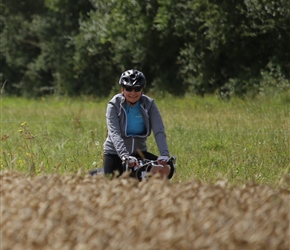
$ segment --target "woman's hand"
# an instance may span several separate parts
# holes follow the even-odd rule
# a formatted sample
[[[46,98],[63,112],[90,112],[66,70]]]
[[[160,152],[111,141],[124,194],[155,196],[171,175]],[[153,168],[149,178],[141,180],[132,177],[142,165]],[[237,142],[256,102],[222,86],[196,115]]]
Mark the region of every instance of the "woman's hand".
[[[159,156],[157,159],[157,163],[161,165],[167,165],[167,164],[170,159],[170,157],[166,156]]]
[[[123,156],[122,159],[123,162],[126,162],[127,161],[129,167],[134,167],[139,165],[139,163],[136,157],[132,156]]]

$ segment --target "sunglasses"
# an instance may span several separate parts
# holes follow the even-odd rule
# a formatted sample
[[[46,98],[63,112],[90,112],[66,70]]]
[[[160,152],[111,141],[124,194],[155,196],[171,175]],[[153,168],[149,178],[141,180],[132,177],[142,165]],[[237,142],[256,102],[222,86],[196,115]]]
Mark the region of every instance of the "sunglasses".
[[[140,92],[142,89],[142,87],[131,87],[125,86],[124,89],[128,92],[132,92],[134,89],[134,92]]]

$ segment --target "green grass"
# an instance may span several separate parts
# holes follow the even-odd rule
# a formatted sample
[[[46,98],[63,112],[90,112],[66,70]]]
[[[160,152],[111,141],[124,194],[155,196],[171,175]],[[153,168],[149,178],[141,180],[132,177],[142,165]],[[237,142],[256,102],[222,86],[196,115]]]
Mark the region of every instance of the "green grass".
[[[254,100],[247,100],[235,99],[225,102],[213,96],[208,96],[204,98],[196,97],[174,98],[169,96],[161,98],[154,98],[160,109],[165,123],[170,152],[177,157],[177,173],[173,181],[186,181],[194,178],[206,182],[213,182],[221,178],[226,179],[231,183],[240,184],[251,182],[272,185],[289,185],[290,163],[290,98],[288,94],[270,99],[265,97]],[[9,98],[1,97],[1,153],[0,157],[1,170],[7,169],[29,173],[48,174],[53,173],[68,174],[75,173],[82,169],[83,171],[102,166],[102,156],[103,144],[106,135],[105,112],[108,99],[102,100],[96,100],[89,98],[70,99],[66,98],[45,98],[37,100],[30,100],[19,98]],[[158,154],[153,135],[148,139],[148,145],[152,152]]]

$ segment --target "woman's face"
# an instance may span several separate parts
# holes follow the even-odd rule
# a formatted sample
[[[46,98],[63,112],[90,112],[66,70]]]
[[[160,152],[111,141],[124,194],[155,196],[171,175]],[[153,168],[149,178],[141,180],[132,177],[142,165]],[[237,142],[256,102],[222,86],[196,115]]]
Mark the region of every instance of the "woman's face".
[[[142,90],[144,90],[140,87],[122,87],[121,90],[127,102],[129,102],[131,104],[135,104],[140,98],[142,94]]]

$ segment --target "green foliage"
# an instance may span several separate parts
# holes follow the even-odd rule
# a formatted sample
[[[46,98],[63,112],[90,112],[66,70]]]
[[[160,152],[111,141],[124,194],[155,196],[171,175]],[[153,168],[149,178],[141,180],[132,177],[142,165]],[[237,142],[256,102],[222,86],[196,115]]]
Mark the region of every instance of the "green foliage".
[[[285,2],[279,2],[272,6],[272,12],[277,9],[277,15],[262,15],[255,6],[260,6],[258,1],[225,1],[216,3],[216,1],[210,1],[194,2],[187,1],[184,3],[176,4],[176,10],[170,10],[172,17],[175,21],[175,27],[176,35],[185,38],[184,47],[180,49],[179,62],[180,60],[180,73],[183,79],[199,93],[208,92],[224,85],[232,85],[233,81],[231,79],[241,83],[234,86],[235,94],[243,94],[259,84],[260,73],[271,60],[283,68],[283,72],[289,83],[289,63],[286,58],[290,57],[289,7],[285,9]],[[284,25],[288,22],[288,28]],[[263,1],[265,2],[274,3],[270,1]],[[266,9],[268,5],[263,5]]]
[[[2,77],[8,81],[7,86],[15,86],[15,90],[12,94],[18,93],[25,96],[35,96],[58,91],[58,93],[76,94],[79,89],[72,73],[73,64],[71,59],[74,52],[71,40],[78,28],[78,14],[80,14],[77,8],[83,9],[85,14],[85,4],[81,3],[72,5],[59,5],[58,1],[47,1],[48,9],[42,2],[36,1],[23,1],[20,5],[15,2],[10,2],[4,5],[4,14],[3,29],[1,35],[2,44],[1,49],[5,56],[5,66],[13,72],[4,72]],[[58,6],[62,8],[60,12]]]
[[[104,1],[92,0],[81,1],[55,0],[35,1],[27,0],[19,2],[12,0],[1,4],[2,13],[0,21],[1,25],[1,60],[2,64],[0,78],[2,82],[7,80],[6,93],[30,96],[37,96],[54,93],[65,95],[86,95],[107,96],[113,88],[122,72],[130,68],[138,68],[146,74],[148,90],[182,95],[188,92],[202,95],[226,88],[230,90],[232,95],[243,96],[251,94],[253,96],[262,92],[269,86],[283,85],[283,89],[289,89],[290,81],[290,2],[286,0],[237,0],[193,0],[110,0]]]

